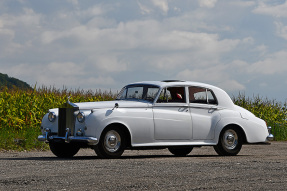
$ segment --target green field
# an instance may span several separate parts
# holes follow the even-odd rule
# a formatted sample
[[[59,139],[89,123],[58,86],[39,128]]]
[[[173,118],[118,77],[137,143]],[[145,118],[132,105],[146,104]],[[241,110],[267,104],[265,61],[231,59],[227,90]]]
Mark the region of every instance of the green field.
[[[67,97],[71,96],[70,102],[98,101],[113,100],[116,95],[111,92],[102,92],[99,90],[95,92],[91,91],[78,90],[72,91],[65,89],[60,90],[52,87],[48,88],[46,86],[32,90],[9,90],[5,89],[0,92],[0,150],[44,150],[48,149],[47,145],[41,142],[37,141],[37,137],[41,134],[40,130],[41,120],[42,118],[49,108],[57,108],[67,101]],[[287,112],[287,105],[271,100],[265,99],[258,97],[248,98],[241,94],[233,98],[234,103],[245,108],[266,121],[268,125],[273,127],[272,132],[275,136],[275,140],[287,140],[286,116]]]

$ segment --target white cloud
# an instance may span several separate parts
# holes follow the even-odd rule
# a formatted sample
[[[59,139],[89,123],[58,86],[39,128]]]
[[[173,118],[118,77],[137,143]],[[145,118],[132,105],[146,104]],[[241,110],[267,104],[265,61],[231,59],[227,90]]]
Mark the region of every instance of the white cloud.
[[[164,13],[165,14],[168,12],[169,8],[167,0],[151,0],[154,5],[162,10]]]
[[[184,79],[193,81],[204,82],[202,81],[209,82],[217,83],[219,82],[227,79],[228,77],[225,73],[226,66],[222,65],[218,65],[220,66],[216,66],[200,69],[193,69],[195,70],[185,69],[185,70],[178,73],[176,77],[176,78],[180,79]]]
[[[215,5],[217,1],[218,0],[198,0],[199,6],[202,7],[213,8]]]
[[[176,76],[176,79],[180,79],[194,81],[209,83],[213,85],[216,85],[227,91],[232,91],[232,92],[236,91],[240,91],[245,89],[245,86],[234,79],[233,80],[229,74],[231,73],[228,71],[229,67],[228,65],[217,65],[210,67],[201,69],[197,69],[191,70],[187,69],[178,73]]]
[[[266,55],[264,54],[268,51],[268,47],[266,45],[262,44],[263,45],[258,45],[254,50],[254,51],[259,52],[261,56]]]
[[[254,38],[250,37],[247,37],[245,38],[241,41],[245,44],[253,44],[254,42]]]
[[[137,2],[139,7],[141,11],[141,14],[145,15],[146,14],[150,14],[152,11],[152,9],[142,3],[141,4],[138,0]]]
[[[57,87],[55,88],[60,88],[64,86],[77,88],[79,87],[85,89],[90,89],[96,85],[100,85],[99,87],[115,85],[115,80],[111,76],[107,75],[95,74],[91,76],[87,76],[87,71],[84,66],[70,62],[66,62],[58,63],[54,62],[46,65],[39,65],[33,66],[29,64],[20,64],[14,67],[2,68],[3,72],[4,72],[21,79],[29,79],[30,84],[34,85],[37,83],[38,86],[44,85],[49,86],[51,85]]]
[[[248,70],[251,73],[257,73],[265,75],[273,75],[285,73],[287,72],[287,66],[286,61],[287,55],[287,51],[283,50],[270,55],[269,55],[263,60],[253,63]]]
[[[0,28],[0,43],[1,41],[0,49],[1,55],[0,53],[0,58],[3,57],[7,57],[5,56],[10,55],[14,53],[16,49],[20,47],[21,46],[14,43],[13,44],[13,40],[15,36],[15,35],[14,31],[7,29]]]
[[[270,15],[274,17],[287,17],[287,2],[286,0],[283,4],[271,5],[268,4],[264,2],[259,2],[259,4],[253,11],[253,13],[259,14]]]
[[[78,0],[67,0],[67,2],[69,2],[76,6],[77,5],[79,4]]]
[[[90,59],[94,61],[94,66],[96,70],[99,70],[103,72],[110,72],[108,73],[117,72],[117,73],[120,72],[127,71],[128,69],[129,63],[125,62],[124,60],[120,60],[120,58],[116,55],[110,55],[112,54],[107,55],[101,54],[102,55],[98,55],[93,58]]]
[[[220,83],[217,85],[226,91],[234,92],[238,92],[246,89],[246,87],[242,84],[234,80],[227,80],[225,81]]]
[[[18,15],[12,15],[4,14],[2,17],[4,26],[19,26],[35,27],[39,26],[41,19],[41,14],[37,14],[33,9],[29,8],[23,8],[23,13]]]
[[[238,0],[240,1],[236,0],[232,0],[234,1],[230,1],[228,2],[234,6],[239,7],[251,7],[255,5],[257,3],[254,1],[242,1]]]
[[[283,39],[287,40],[287,26],[285,26],[280,22],[275,22],[277,32],[276,30],[276,32],[278,36],[283,38]]]

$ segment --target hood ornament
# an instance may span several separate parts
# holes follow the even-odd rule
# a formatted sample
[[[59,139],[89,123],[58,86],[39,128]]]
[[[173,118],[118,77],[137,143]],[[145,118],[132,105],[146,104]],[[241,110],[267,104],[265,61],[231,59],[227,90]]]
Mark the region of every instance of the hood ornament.
[[[71,96],[68,96],[67,104],[68,103],[70,103],[70,100]]]

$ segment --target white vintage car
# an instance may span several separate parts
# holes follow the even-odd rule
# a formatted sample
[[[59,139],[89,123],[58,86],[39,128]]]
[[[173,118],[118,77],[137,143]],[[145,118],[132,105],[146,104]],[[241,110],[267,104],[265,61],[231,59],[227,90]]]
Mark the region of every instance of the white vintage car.
[[[191,152],[193,147],[208,146],[213,146],[216,152],[220,155],[236,155],[240,152],[242,144],[259,143],[268,143],[273,140],[273,136],[270,132],[271,127],[267,127],[265,121],[256,117],[250,112],[234,104],[226,92],[219,88],[208,84],[184,81],[169,80],[171,81],[149,81],[134,83],[125,86],[118,95],[116,101],[73,103],[67,102],[63,108],[51,109],[43,118],[41,127],[42,131],[42,135],[38,136],[38,141],[44,141],[48,143],[52,152],[59,157],[72,157],[82,148],[89,147],[95,150],[96,154],[102,158],[117,158],[121,156],[125,149],[160,149],[167,148],[173,154],[177,156],[185,156]]]

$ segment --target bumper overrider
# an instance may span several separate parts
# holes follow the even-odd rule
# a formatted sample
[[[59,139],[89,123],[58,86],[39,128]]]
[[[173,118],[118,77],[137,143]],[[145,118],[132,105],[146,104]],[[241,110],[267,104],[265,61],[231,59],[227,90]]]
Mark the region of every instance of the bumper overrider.
[[[88,137],[70,136],[70,130],[68,127],[66,130],[65,136],[63,137],[57,135],[53,135],[51,134],[51,130],[48,128],[47,128],[44,130],[45,134],[43,135],[39,135],[38,137],[38,141],[42,141],[48,143],[51,141],[58,140],[62,140],[66,142],[66,143],[75,142],[87,143],[89,145],[96,145],[98,143],[98,139],[94,137]]]
[[[269,125],[268,130],[269,135],[267,136],[267,140],[270,141],[274,140],[274,137],[272,133],[271,135],[271,128]]]

